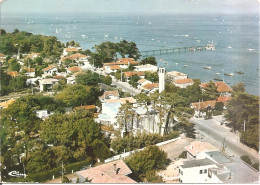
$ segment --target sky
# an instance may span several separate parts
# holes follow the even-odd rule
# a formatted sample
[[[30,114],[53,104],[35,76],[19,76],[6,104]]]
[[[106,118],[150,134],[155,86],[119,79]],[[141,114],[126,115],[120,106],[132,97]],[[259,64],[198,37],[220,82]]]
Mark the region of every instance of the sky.
[[[19,12],[38,13],[71,13],[75,12],[84,13],[89,13],[93,12],[98,13],[117,13],[136,14],[140,13],[153,14],[165,14],[169,13],[174,14],[209,14],[228,13],[245,14],[258,14],[259,10],[259,0],[0,0],[1,4],[1,14],[9,13],[14,14]]]

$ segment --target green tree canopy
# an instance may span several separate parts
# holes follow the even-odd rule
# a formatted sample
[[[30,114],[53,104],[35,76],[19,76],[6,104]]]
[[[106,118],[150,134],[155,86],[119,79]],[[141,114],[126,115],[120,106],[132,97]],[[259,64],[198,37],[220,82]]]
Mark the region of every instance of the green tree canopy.
[[[210,81],[206,86],[204,89],[203,94],[203,100],[217,100],[218,96],[217,86],[216,86],[214,82]]]
[[[82,105],[93,104],[97,101],[99,94],[100,96],[100,90],[95,87],[90,87],[79,84],[75,84],[77,85],[69,85],[65,87],[62,91],[55,96],[55,99],[59,102],[65,103],[63,104],[65,105],[74,107]]]
[[[167,154],[156,146],[148,146],[148,147],[144,149],[144,150],[134,154],[127,160],[126,161],[127,165],[132,169],[133,173],[134,173],[140,176],[141,178],[144,177],[147,172],[153,170],[159,170],[166,169],[166,167],[169,163],[169,161],[167,158]]]
[[[144,59],[142,59],[141,64],[143,65],[147,64],[156,65],[157,67],[157,62],[155,58],[156,57],[148,57]]]

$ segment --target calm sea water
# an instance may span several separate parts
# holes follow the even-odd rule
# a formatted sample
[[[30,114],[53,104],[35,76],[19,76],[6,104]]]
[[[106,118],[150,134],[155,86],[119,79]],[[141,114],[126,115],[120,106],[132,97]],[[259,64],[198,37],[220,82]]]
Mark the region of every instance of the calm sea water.
[[[158,60],[159,66],[165,67],[168,71],[175,70],[185,73],[191,78],[199,78],[203,82],[219,78],[232,85],[238,82],[243,82],[246,86],[247,92],[259,96],[259,19],[257,15],[160,15],[113,15],[109,14],[97,15],[93,14],[79,15],[44,15],[26,14],[14,16],[6,15],[1,15],[1,27],[10,32],[16,28],[36,34],[51,35],[56,36],[60,41],[65,42],[72,40],[79,42],[83,49],[92,49],[93,46],[105,41],[118,42],[123,39],[136,42],[138,47],[141,51],[179,47],[187,47],[205,45],[213,41],[216,47],[216,51],[203,51],[162,54],[157,53],[155,56]],[[235,76],[224,76],[224,73],[233,73]],[[202,67],[211,66],[212,70],[207,70]],[[245,74],[238,74],[234,71],[243,71]]]

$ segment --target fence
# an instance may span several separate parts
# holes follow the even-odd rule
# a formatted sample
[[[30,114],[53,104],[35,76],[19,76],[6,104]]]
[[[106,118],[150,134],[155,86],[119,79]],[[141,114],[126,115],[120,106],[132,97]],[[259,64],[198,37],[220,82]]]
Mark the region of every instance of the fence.
[[[137,152],[141,151],[145,149],[145,146],[144,148],[131,151],[123,153],[123,154],[116,155],[112,157],[105,160],[104,162],[106,163],[121,159],[129,156],[136,152]],[[162,146],[164,145],[175,141],[181,139],[181,137],[177,137],[179,138],[176,138],[169,140],[159,143],[156,144],[156,146]]]

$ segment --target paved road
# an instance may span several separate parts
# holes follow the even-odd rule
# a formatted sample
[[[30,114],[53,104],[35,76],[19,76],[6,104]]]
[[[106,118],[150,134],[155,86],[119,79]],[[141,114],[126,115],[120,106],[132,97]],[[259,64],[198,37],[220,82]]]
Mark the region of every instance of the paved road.
[[[249,156],[254,163],[258,162],[259,164],[259,154],[254,150],[250,148],[239,142],[239,138],[237,134],[230,132],[230,129],[221,125],[220,124],[221,116],[217,116],[210,120],[205,120],[202,118],[191,118],[191,120],[190,121],[196,125],[196,128],[199,132],[199,137],[197,137],[203,141],[208,142],[220,149],[221,149],[224,139],[225,138],[226,153],[229,155],[233,155],[237,157],[239,157],[245,155]],[[202,140],[201,138],[202,135]]]
[[[124,92],[128,92],[132,95],[134,96],[140,93],[142,92],[138,90],[137,89],[130,86],[131,85],[126,82],[117,81],[113,79],[112,80],[112,84],[116,85],[117,87],[122,89]]]

